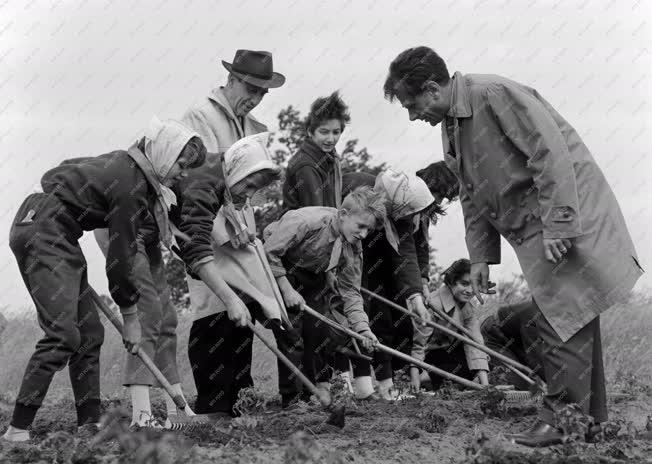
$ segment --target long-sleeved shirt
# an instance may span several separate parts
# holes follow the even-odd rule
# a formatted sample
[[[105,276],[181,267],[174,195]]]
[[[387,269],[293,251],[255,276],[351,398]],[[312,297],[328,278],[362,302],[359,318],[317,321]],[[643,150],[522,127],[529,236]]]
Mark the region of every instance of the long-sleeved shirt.
[[[342,251],[336,269],[338,289],[343,302],[343,311],[351,328],[357,332],[369,331],[369,320],[363,308],[363,300],[360,292],[362,268],[362,252],[360,244],[352,245],[341,236],[337,219],[338,209],[323,207],[307,207],[286,212],[279,220],[265,227],[263,235],[265,241],[264,246],[273,275],[278,278],[287,274],[291,267],[296,267],[318,274],[325,273],[328,269],[334,245],[339,238],[342,242]]]
[[[470,331],[473,336],[473,340],[479,343],[483,343],[479,320],[476,317],[473,304],[469,302],[460,307],[447,285],[445,284],[432,294],[429,301],[436,309],[443,311]],[[412,356],[417,359],[423,361],[427,352],[432,350],[449,348],[457,339],[430,327],[425,327],[413,319],[414,333],[413,337]],[[488,356],[482,351],[465,343],[464,348],[469,370],[488,370]],[[454,327],[446,321],[441,324],[455,331]],[[433,314],[433,319],[437,320],[437,316]]]
[[[190,275],[194,277],[199,267],[209,261],[213,260],[213,243],[211,235],[216,215],[222,205],[225,186],[219,155],[210,153],[203,166],[191,170],[174,188],[177,199],[177,205],[172,207],[170,214],[170,218],[180,231],[188,235],[192,239],[189,241],[179,240],[180,253]]]

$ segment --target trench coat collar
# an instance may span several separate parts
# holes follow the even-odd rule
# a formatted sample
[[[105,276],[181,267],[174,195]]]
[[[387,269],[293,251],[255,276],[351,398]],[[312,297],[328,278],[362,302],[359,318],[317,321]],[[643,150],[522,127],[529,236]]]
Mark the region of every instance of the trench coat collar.
[[[468,90],[465,84],[465,77],[458,71],[452,76],[451,102],[451,106],[445,118],[452,118],[454,137],[453,141],[450,138],[446,126],[447,120],[441,121],[442,141],[444,149],[444,159],[448,167],[459,177],[461,172],[462,157],[460,152],[459,131],[459,127],[458,118],[468,118],[472,116],[473,112],[470,103],[470,99]],[[456,152],[456,157],[450,156],[450,147]]]
[[[446,115],[455,118],[466,118],[471,117],[473,113],[471,108],[468,90],[465,84],[465,77],[457,70],[452,77],[451,106]]]

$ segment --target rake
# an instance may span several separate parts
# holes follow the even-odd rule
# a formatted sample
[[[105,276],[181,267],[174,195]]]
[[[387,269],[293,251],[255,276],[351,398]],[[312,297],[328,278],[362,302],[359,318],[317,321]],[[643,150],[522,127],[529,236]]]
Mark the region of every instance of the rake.
[[[264,345],[272,351],[279,360],[285,364],[287,368],[291,370],[319,401],[322,405],[330,414],[327,420],[327,424],[343,428],[345,424],[345,407],[342,405],[337,405],[333,404],[330,394],[316,387],[277,347],[266,339],[259,328],[252,322],[248,320],[248,326]]]
[[[532,378],[535,374],[532,369],[496,351],[491,349],[469,337],[466,337],[444,326],[431,321],[424,320],[417,315],[403,307],[365,288],[361,288],[361,291],[366,294],[427,325],[443,332],[494,357],[502,362],[514,372],[524,379],[531,385],[541,390],[543,389],[543,385]],[[433,308],[438,315],[457,328],[465,333],[470,335],[467,329],[459,325],[455,320]]]
[[[215,419],[206,414],[189,415],[186,411],[187,404],[183,397],[174,391],[171,385],[159,369],[140,346],[137,352],[135,353],[150,371],[173,400],[177,408],[178,414],[174,417],[169,417],[171,424],[170,430],[179,430],[190,426],[213,427]],[[101,311],[122,336],[123,330],[123,326],[121,321],[116,315],[102,300],[93,288],[89,286],[89,292],[92,298]]]
[[[470,338],[473,338],[473,334],[465,327],[458,323],[458,322],[443,311],[427,303],[427,305],[435,314],[437,316],[450,324],[458,330]],[[511,364],[503,363],[503,365],[526,382],[531,385],[537,385],[537,382],[519,370]]]
[[[419,360],[399,351],[378,343],[376,349],[387,353],[393,356],[409,362],[414,365],[471,389],[478,391],[484,391],[490,387],[478,384],[469,380],[443,370]],[[348,328],[343,326],[304,304],[303,308],[307,313],[355,339],[362,341],[364,337]],[[495,387],[496,388],[502,389],[507,402],[517,402],[530,400],[534,397],[530,391],[524,391],[508,390],[509,386]]]
[[[440,376],[448,379],[475,390],[483,390],[484,387],[469,380],[443,370],[419,360],[397,350],[378,343],[375,347],[377,350],[385,352],[391,355],[402,359],[422,368],[427,371],[432,372]],[[303,310],[314,317],[357,340],[364,341],[365,337],[350,329],[343,326],[306,305],[303,305]]]

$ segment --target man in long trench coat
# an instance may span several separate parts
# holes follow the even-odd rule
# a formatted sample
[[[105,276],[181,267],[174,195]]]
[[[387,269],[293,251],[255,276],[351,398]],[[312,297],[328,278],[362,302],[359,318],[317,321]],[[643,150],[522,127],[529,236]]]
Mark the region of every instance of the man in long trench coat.
[[[397,98],[408,112],[410,120],[423,120],[434,126],[441,123],[445,162],[460,180],[460,195],[465,221],[467,247],[472,263],[471,275],[476,295],[482,303],[482,293],[490,293],[488,265],[500,263],[500,235],[514,248],[533,296],[532,304],[545,316],[537,319],[537,330],[543,344],[545,376],[548,388],[538,422],[529,431],[511,436],[513,441],[530,446],[545,446],[562,442],[564,438],[554,414],[569,403],[575,403],[598,424],[607,420],[606,400],[601,348],[599,315],[628,295],[643,271],[615,196],[590,152],[571,125],[533,89],[499,76],[456,73],[451,77],[443,60],[429,47],[416,47],[404,51],[391,63],[384,90],[389,101]]]

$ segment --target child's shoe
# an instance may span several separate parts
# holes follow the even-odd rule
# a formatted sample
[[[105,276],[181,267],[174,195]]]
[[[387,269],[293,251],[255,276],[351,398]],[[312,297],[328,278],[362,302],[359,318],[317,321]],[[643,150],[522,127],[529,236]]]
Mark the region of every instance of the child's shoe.
[[[10,425],[7,430],[3,435],[2,439],[7,441],[14,442],[25,442],[30,440],[29,431],[23,429],[19,429]]]

